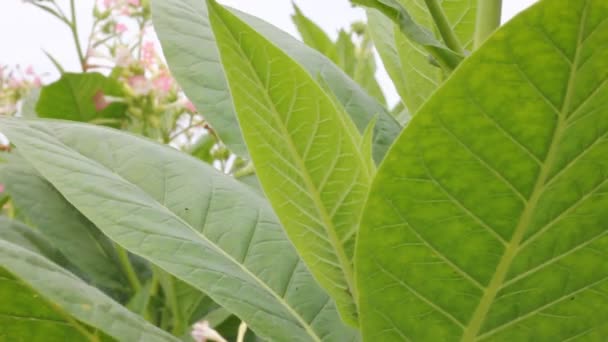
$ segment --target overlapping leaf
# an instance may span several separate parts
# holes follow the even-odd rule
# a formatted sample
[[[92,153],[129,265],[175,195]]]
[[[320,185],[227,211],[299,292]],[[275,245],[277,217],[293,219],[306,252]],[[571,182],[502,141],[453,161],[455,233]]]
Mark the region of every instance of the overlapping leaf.
[[[339,341],[356,339],[357,333],[343,325],[330,298],[318,286],[288,241],[270,208],[263,199],[244,186],[195,159],[172,149],[125,134],[95,126],[3,119],[0,123],[0,129],[15,143],[22,154],[68,200],[112,239],[130,251],[143,257],[206,293],[218,303],[241,318],[261,337],[276,340],[309,341]]]
[[[338,52],[335,44],[327,34],[313,21],[304,15],[298,6],[294,2],[293,6],[295,12],[292,16],[292,20],[305,43],[312,48],[320,52],[336,64],[338,64]]]
[[[363,335],[368,340],[440,341],[602,341],[608,334],[608,257],[605,251],[608,247],[608,166],[606,162],[608,123],[608,3],[602,0],[553,0],[540,2],[497,32],[453,74],[449,80],[420,111],[396,143],[378,172],[365,213],[357,247],[356,259]]]
[[[359,149],[362,144],[362,138],[348,117],[334,105],[333,101],[302,67],[241,20],[217,4],[210,3],[209,8],[211,23],[217,42],[241,128],[261,183],[266,195],[298,251],[322,286],[334,297],[343,318],[354,325],[357,321],[356,292],[354,285],[352,260],[356,235],[361,211],[372,175],[367,162]]]
[[[446,77],[440,69],[429,62],[429,53],[418,42],[405,36],[397,25],[391,24],[391,19],[375,10],[368,10],[368,18],[373,39],[387,71],[393,80],[400,96],[411,112],[415,113],[419,108],[439,86]],[[475,29],[476,7],[477,0],[457,0],[455,1],[440,1],[443,9],[457,37],[465,49],[471,50],[473,45],[473,37]],[[413,21],[430,30],[434,30],[434,23],[429,13],[424,0],[399,0],[398,2],[407,9]]]
[[[220,62],[214,35],[210,28],[206,0],[152,0],[153,17],[156,30],[163,46],[163,50],[173,74],[190,98],[217,130],[224,142],[237,154],[246,155],[246,150],[231,103],[230,95],[225,78],[225,71]],[[379,115],[374,138],[374,160],[380,161],[401,128],[386,110],[329,60],[323,56],[279,29],[259,19],[235,10],[231,11],[252,26],[302,65],[314,77],[320,76],[324,78],[362,132],[374,115]]]
[[[295,12],[292,16],[292,20],[297,28],[304,42],[309,46],[320,52],[330,59],[365,90],[382,104],[386,104],[386,100],[380,87],[375,77],[376,71],[376,67],[371,43],[367,29],[365,24],[359,23],[352,24],[351,32],[341,29],[338,34],[335,44],[330,38],[317,24],[303,14],[299,8],[294,2],[294,10]],[[362,39],[357,47],[352,40],[353,32],[357,37]],[[354,28],[359,25],[359,30]]]
[[[74,340],[108,340],[107,335],[122,341],[178,341],[174,337],[150,324],[111,299],[97,289],[88,285],[78,278],[37,252],[49,252],[49,246],[44,244],[40,238],[32,239],[35,233],[16,223],[0,218],[0,231],[6,234],[8,229],[19,229],[11,233],[11,241],[0,238],[0,296],[1,303],[0,310],[0,339],[8,341],[24,340],[33,341]],[[22,234],[23,239],[15,239],[16,233]]]
[[[26,219],[40,229],[41,234],[57,248],[95,285],[110,289],[120,289],[126,283],[111,242],[88,220],[65,200],[62,196],[49,182],[45,181],[35,169],[15,153],[3,156],[6,162],[0,164],[0,183],[4,184],[6,191],[11,197],[15,205]]]

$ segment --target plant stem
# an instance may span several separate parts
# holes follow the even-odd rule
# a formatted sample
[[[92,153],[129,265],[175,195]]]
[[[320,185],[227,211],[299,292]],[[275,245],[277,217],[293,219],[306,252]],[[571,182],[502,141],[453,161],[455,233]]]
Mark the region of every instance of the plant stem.
[[[70,4],[71,18],[70,27],[75,44],[80,64],[83,72],[85,72],[87,68],[86,64],[86,60],[83,53],[79,39],[78,32],[76,16],[75,4],[75,0],[70,0]]]
[[[197,122],[189,124],[187,127],[186,127],[178,131],[170,136],[169,140],[172,141],[181,135],[185,133],[194,128],[202,126],[205,123],[203,122]]]
[[[31,4],[50,14],[54,16],[67,25],[70,26],[70,22],[61,14],[51,8],[47,7],[47,6],[32,2]]]
[[[460,54],[464,54],[464,50],[461,44],[455,34],[441,6],[437,0],[425,0],[428,9],[434,21],[437,28],[447,47],[456,52]],[[481,3],[482,3],[488,0],[482,0]]]
[[[177,296],[175,289],[174,281],[172,276],[159,268],[155,267],[154,270],[155,274],[157,274],[162,289],[165,297],[165,308],[169,310],[172,320],[172,333],[177,336],[183,334],[185,328],[182,323],[181,313]]]
[[[118,256],[121,267],[122,267],[126,277],[135,293],[141,289],[141,284],[137,276],[129,259],[127,251],[119,245],[115,244],[115,248]]]
[[[484,0],[482,1],[478,1],[476,25],[474,40],[474,48],[477,49],[488,37],[491,34],[500,26],[502,10],[502,0]]]

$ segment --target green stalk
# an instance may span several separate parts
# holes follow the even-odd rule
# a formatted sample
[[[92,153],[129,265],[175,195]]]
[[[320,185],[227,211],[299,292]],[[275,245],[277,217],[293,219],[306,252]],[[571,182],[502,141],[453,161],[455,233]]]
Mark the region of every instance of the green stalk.
[[[165,299],[165,307],[171,315],[172,333],[177,336],[183,334],[185,327],[183,324],[177,296],[173,277],[158,267],[154,267],[154,272],[158,277],[160,285],[163,291]],[[162,318],[166,320],[167,316]]]
[[[461,44],[455,34],[438,0],[424,0],[439,32],[447,47],[456,52],[460,54],[464,54],[464,50]],[[481,3],[488,0],[482,0]]]
[[[115,243],[115,247],[120,264],[134,292],[138,292],[141,288],[141,284],[131,263],[129,259],[127,251],[123,248],[116,244]]]
[[[70,22],[61,14],[53,9],[41,4],[33,2],[31,2],[31,4],[52,15],[57,18],[61,21],[65,23],[66,25],[70,26]]]
[[[83,72],[85,72],[87,68],[86,64],[86,60],[83,53],[79,39],[78,32],[76,16],[75,5],[75,0],[70,0],[71,20],[70,27],[75,44],[80,64]]]
[[[474,48],[477,49],[501,24],[502,4],[502,0],[482,0],[477,2],[477,12],[476,27],[474,39]]]

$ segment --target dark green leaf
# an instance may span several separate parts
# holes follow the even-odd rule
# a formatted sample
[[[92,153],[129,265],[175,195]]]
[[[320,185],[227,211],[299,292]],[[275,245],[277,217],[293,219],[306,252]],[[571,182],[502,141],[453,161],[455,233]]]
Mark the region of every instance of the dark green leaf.
[[[98,329],[120,341],[178,341],[172,336],[148,323],[138,316],[133,314],[95,288],[88,285],[72,274],[37,253],[0,238],[0,265],[10,273],[9,275],[0,267],[0,328],[0,339],[8,341],[76,341],[81,340],[96,341],[100,340],[99,333],[88,326]]]
[[[123,97],[123,87],[118,81],[98,73],[64,73],[59,80],[47,86],[43,87],[40,93],[40,98],[36,106],[36,111],[39,117],[46,118],[53,118],[85,122],[96,122],[116,127],[126,117],[126,104],[105,99],[105,96],[116,97]]]

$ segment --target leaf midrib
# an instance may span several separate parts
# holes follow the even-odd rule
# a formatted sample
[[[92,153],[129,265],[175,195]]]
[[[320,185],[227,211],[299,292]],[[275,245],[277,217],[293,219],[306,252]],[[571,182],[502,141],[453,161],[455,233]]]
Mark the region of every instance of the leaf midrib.
[[[280,115],[273,102],[266,91],[263,91],[265,99],[269,105],[275,120],[280,123],[279,127],[286,143],[286,145],[299,169],[306,186],[311,195],[312,199],[324,225],[323,226],[329,238],[329,241],[334,249],[342,270],[351,297],[356,299],[356,288],[354,285],[354,274],[350,262],[338,237],[335,232],[335,227],[325,207],[323,206],[320,195],[311,178],[308,172],[304,162],[298,153],[294,143],[282,120]],[[244,51],[237,43],[238,48],[248,65],[260,84],[264,84],[259,75]],[[222,22],[235,41],[239,40],[222,18]],[[272,42],[266,40],[267,44],[275,46]],[[229,88],[233,88],[232,87],[229,81]],[[352,301],[356,306],[356,301]],[[294,63],[298,62],[292,60]]]
[[[461,342],[475,342],[499,290],[503,287],[507,273],[518,252],[526,231],[531,223],[535,211],[539,201],[546,188],[546,183],[549,179],[551,171],[558,155],[558,146],[568,126],[567,115],[571,105],[572,97],[574,93],[575,80],[579,62],[585,24],[587,17],[589,2],[585,0],[585,4],[579,25],[579,29],[575,54],[571,68],[564,100],[552,138],[547,156],[541,168],[529,200],[522,214],[511,239],[507,246],[492,278],[463,334]]]
[[[54,136],[50,136],[67,149],[75,153],[83,158],[87,159],[96,164],[100,168],[112,174],[122,182],[129,184],[142,192],[151,203],[155,204],[170,215],[175,217],[180,223],[194,232],[202,241],[207,242],[209,246],[228,260],[239,267],[242,271],[256,281],[260,286],[263,289],[277,300],[296,320],[314,341],[321,341],[321,339],[307,322],[292,307],[262,280],[234,258],[198,231],[187,222],[180,217],[140,188],[134,184],[126,180],[119,174],[94,160],[67,146]],[[180,276],[177,276],[188,284],[204,291],[199,285],[187,281]],[[44,134],[49,134],[29,126],[30,129],[38,131]],[[133,253],[145,258],[145,256],[138,253],[132,252]],[[60,165],[59,168],[66,168]],[[63,157],[70,158],[68,155]]]

